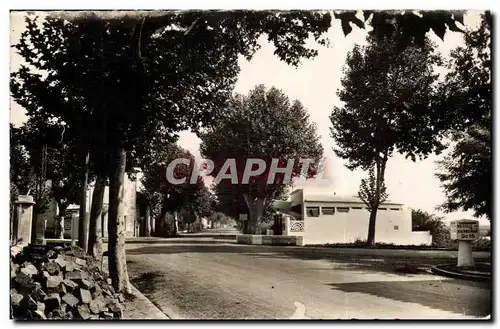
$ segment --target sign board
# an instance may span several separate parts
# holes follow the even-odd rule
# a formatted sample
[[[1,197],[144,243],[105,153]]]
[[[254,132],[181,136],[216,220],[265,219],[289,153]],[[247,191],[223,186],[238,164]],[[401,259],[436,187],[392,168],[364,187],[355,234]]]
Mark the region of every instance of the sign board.
[[[479,222],[475,220],[455,220],[457,221],[452,221],[450,225],[450,229],[451,239],[456,240],[475,240],[479,238]]]
[[[248,218],[248,214],[240,214],[239,216],[239,220],[242,221],[246,221]]]

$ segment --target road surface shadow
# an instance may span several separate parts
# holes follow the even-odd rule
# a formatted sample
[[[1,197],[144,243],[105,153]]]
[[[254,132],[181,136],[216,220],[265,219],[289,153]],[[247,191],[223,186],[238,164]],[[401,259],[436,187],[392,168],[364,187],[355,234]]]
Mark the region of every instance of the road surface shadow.
[[[131,282],[136,288],[144,294],[148,294],[156,290],[157,283],[161,281],[163,275],[161,272],[157,271],[158,272],[147,272],[142,274],[138,277],[132,279]],[[127,264],[129,264],[134,263],[127,260]]]
[[[463,286],[464,282],[460,280],[446,280],[440,281],[430,280],[428,281],[401,281],[379,282],[336,283],[328,284],[334,289],[349,293],[361,293],[374,295],[380,297],[387,298],[403,302],[415,303],[433,308],[471,316],[486,316],[491,314],[491,287],[488,283],[470,282],[466,284],[482,288],[472,290],[466,286]]]
[[[429,274],[431,266],[444,263],[453,263],[457,259],[448,256],[444,257],[437,257],[435,253],[430,256],[419,253],[413,254],[373,255],[367,254],[359,255],[332,250],[325,251],[317,249],[309,249],[278,247],[268,248],[261,248],[258,246],[243,247],[240,245],[217,245],[205,244],[198,240],[197,244],[177,245],[150,245],[126,250],[128,255],[161,254],[196,253],[230,253],[237,254],[254,258],[258,257],[272,259],[289,259],[291,258],[303,260],[324,260],[332,262],[332,270],[374,271],[379,272],[384,272],[401,275]],[[489,258],[485,259],[477,259],[477,261],[489,261]]]

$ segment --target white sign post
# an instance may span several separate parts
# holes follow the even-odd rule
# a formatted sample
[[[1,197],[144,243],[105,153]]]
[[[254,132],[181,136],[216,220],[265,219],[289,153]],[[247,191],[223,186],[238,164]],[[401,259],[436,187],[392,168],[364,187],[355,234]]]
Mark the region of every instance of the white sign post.
[[[239,219],[240,221],[244,221],[248,220],[248,214],[241,214],[239,215]]]
[[[474,267],[474,262],[472,252],[472,241],[473,241],[479,238],[479,222],[476,220],[468,220],[465,219],[461,220],[452,221],[450,227],[451,239],[459,241],[458,260],[457,267]]]

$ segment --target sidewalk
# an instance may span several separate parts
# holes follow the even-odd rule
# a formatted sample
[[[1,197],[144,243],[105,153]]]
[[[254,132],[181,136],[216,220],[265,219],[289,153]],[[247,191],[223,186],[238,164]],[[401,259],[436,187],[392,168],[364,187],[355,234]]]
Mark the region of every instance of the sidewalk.
[[[133,297],[126,299],[124,303],[123,320],[169,320],[170,318],[165,314],[135,287],[130,283],[131,288]],[[104,256],[103,259],[102,269],[108,269],[108,257]]]
[[[128,300],[124,303],[125,308],[124,315],[123,319],[128,320],[169,320],[170,318],[168,317],[146,297],[138,290],[131,284],[132,292],[135,298]]]

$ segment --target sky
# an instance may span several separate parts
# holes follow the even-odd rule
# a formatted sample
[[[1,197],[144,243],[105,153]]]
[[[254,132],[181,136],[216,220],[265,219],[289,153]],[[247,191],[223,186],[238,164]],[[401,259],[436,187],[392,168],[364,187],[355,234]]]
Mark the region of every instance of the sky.
[[[361,181],[367,174],[362,171],[351,171],[345,168],[343,160],[336,157],[332,149],[335,144],[329,133],[331,123],[329,117],[334,107],[343,105],[335,94],[340,87],[342,71],[347,54],[356,44],[365,44],[366,31],[354,27],[352,32],[345,38],[338,20],[334,20],[328,34],[330,44],[329,48],[318,46],[319,54],[313,59],[303,60],[297,69],[280,61],[273,53],[275,48],[263,38],[260,39],[261,48],[250,61],[240,58],[241,70],[235,88],[236,93],[246,94],[258,84],[263,84],[269,87],[273,86],[281,90],[291,99],[299,99],[310,114],[310,120],[316,123],[327,162],[327,173],[330,183],[319,185],[312,181],[294,187],[305,189],[307,193],[319,194],[356,195]],[[401,155],[397,154],[388,160],[386,175],[386,185],[390,200],[404,203],[411,208],[424,210],[442,216],[447,220],[473,218],[471,212],[457,212],[446,214],[436,211],[435,207],[445,201],[445,196],[440,186],[439,180],[435,177],[436,163],[443,155],[437,156],[433,155],[424,160],[415,162],[406,159]],[[444,42],[430,31],[430,36],[438,46],[438,51],[446,58],[451,50],[463,43],[461,34],[447,31]],[[194,154],[196,158],[201,158],[199,151],[200,140],[191,131],[180,132],[179,145]],[[16,44],[24,28],[24,17],[19,14],[11,14],[11,44]],[[16,125],[21,125],[26,119],[23,109],[11,99],[10,120]],[[472,28],[478,25],[479,19],[479,12],[469,12],[465,17],[465,26]],[[23,60],[11,47],[11,71],[18,69]],[[481,226],[489,222],[482,219]]]

